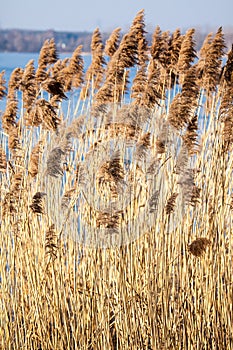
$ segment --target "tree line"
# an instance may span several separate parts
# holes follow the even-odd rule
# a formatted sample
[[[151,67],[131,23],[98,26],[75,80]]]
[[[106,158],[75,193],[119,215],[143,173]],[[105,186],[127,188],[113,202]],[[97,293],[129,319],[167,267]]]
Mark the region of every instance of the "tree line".
[[[13,29],[0,29],[0,52],[39,52],[45,40],[48,39],[54,38],[57,47],[60,52],[73,52],[77,46],[82,45],[83,47],[83,52],[91,52],[91,47],[90,49],[91,44],[92,32],[60,32],[52,30],[42,31],[25,30]],[[197,50],[200,48],[206,35],[207,34],[203,31],[196,30],[195,34],[196,46]],[[230,48],[233,42],[233,28],[228,28],[225,32],[225,41],[228,47]],[[105,42],[108,38],[111,33],[102,33],[103,42]],[[152,36],[152,32],[147,34],[148,42],[150,42]]]

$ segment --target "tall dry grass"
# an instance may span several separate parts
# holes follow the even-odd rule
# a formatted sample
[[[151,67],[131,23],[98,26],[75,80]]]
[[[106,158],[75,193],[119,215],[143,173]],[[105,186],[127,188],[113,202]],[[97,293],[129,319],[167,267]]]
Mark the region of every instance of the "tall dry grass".
[[[144,12],[140,10],[127,33],[121,39],[119,27],[113,32],[105,46],[98,28],[93,32],[91,65],[85,73],[81,47],[75,50],[71,58],[60,60],[53,40],[44,42],[37,65],[31,60],[24,69],[16,68],[12,74],[7,88],[3,71],[0,75],[0,98],[6,97],[6,107],[1,116],[0,174],[1,180],[0,289],[0,349],[7,349],[214,349],[232,349],[233,299],[233,243],[232,239],[233,181],[232,171],[233,159],[233,81],[232,48],[227,55],[222,28],[207,37],[199,54],[195,49],[194,29],[190,29],[183,35],[178,28],[174,33],[164,32],[157,26],[150,46],[146,39]],[[136,73],[131,81],[131,68],[136,68]]]

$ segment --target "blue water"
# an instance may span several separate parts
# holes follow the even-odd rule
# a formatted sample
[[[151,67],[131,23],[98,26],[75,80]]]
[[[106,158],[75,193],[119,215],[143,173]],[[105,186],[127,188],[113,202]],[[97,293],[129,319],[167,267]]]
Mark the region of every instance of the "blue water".
[[[35,68],[37,68],[38,64],[39,53],[16,53],[0,52],[0,72],[5,71],[5,75],[4,76],[8,84],[10,76],[14,69],[18,67],[25,68],[28,62],[33,59]],[[82,104],[78,105],[80,89],[75,89],[71,92],[66,93],[68,99],[62,101],[62,105],[61,105],[63,116],[69,115],[69,118],[77,117],[77,116],[82,108]],[[84,73],[90,65],[91,61],[91,54],[83,54],[84,64]],[[130,82],[128,87],[130,91],[130,89],[136,70],[136,66],[130,69],[130,74],[129,78]],[[6,98],[0,99],[0,114],[5,110],[6,104]],[[63,53],[59,55],[58,59],[63,59],[67,57],[71,57],[73,53]],[[129,92],[126,92],[125,97],[125,101],[128,102],[130,98]],[[21,109],[20,102],[20,97],[19,102],[18,108]],[[106,62],[109,60],[106,58]],[[79,106],[77,110],[77,105]],[[1,122],[0,125],[1,128]]]
[[[33,59],[34,61],[35,68],[37,67],[38,63],[38,61],[39,53],[16,53],[0,52],[0,72],[5,71],[5,75],[4,75],[7,82],[8,82],[10,76],[13,70],[18,67],[23,68],[24,68],[29,61]],[[84,60],[84,69],[85,71],[90,64],[91,60],[91,55],[85,55],[83,56]],[[73,56],[72,55],[72,53],[64,53],[59,55],[59,58],[62,59]],[[5,104],[6,100],[4,100],[6,99],[0,100],[0,111],[3,111],[5,108]]]
[[[33,59],[35,63],[35,67],[37,67],[37,65],[39,54],[37,53],[15,53],[9,52],[11,53],[5,52],[0,52],[0,71],[5,70],[7,80],[8,80],[11,73],[16,67],[19,67],[24,68],[29,61],[29,60]],[[85,70],[89,65],[91,61],[91,56],[89,55],[84,55],[83,58],[84,58]],[[59,59],[63,59],[67,57],[71,57],[72,53],[64,53],[59,55]]]
[[[16,53],[0,52],[0,72],[4,70],[5,72],[5,78],[8,82],[10,76],[13,70],[17,67],[24,68],[29,61],[33,59],[34,61],[35,68],[37,68],[38,62],[39,53]],[[76,108],[80,90],[75,90],[72,92],[67,94],[68,100],[64,100],[62,103],[63,114],[66,115],[68,108],[69,103],[69,115],[76,117],[75,113],[77,112]],[[83,55],[84,63],[84,71],[86,71],[89,66],[91,62],[91,55],[85,54]],[[129,79],[130,81],[129,88],[131,87],[134,76],[136,71],[136,67],[133,67],[130,71],[130,75]],[[0,113],[5,110],[6,102],[6,98],[0,100]],[[71,57],[73,53],[63,53],[59,55],[59,59],[63,59],[67,57]],[[203,111],[201,110],[199,114],[199,123],[202,123],[203,119]],[[130,97],[126,92],[125,101],[128,101]],[[225,58],[222,63],[225,64]],[[206,117],[208,121],[208,116]]]
[[[29,61],[33,59],[35,68],[38,66],[38,61],[39,53],[16,53],[0,52],[0,72],[5,71],[5,75],[4,76],[8,84],[8,82],[11,74],[14,69],[18,67],[24,68]],[[67,96],[69,99],[70,106],[68,107],[75,109],[79,94],[79,91],[74,90],[72,93],[67,93]],[[84,73],[90,65],[91,61],[91,54],[83,54],[84,64]],[[136,71],[136,67],[133,67],[130,71],[130,82],[129,87],[130,89]],[[6,102],[6,98],[0,100],[0,112],[5,110]],[[59,55],[59,59],[63,59],[67,57],[71,57],[73,53],[63,53]],[[69,102],[64,100],[62,103],[64,106],[64,110],[67,110],[67,103]],[[126,92],[125,99],[128,100],[130,94]]]

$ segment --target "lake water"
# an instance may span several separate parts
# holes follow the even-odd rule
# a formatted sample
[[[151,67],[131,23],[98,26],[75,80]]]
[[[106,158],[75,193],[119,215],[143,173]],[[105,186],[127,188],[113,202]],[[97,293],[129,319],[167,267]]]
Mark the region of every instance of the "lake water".
[[[39,53],[24,53],[0,52],[0,72],[5,71],[5,78],[8,82],[10,76],[13,70],[18,67],[23,68],[24,68],[29,61],[33,59],[34,61],[35,68],[37,67],[38,61]],[[83,55],[84,63],[84,71],[86,71],[89,66],[91,62],[91,55],[89,54],[85,54]],[[2,99],[1,101],[0,99],[0,111],[3,111],[5,109],[6,99]],[[62,59],[73,56],[72,55],[72,53],[61,53],[63,54],[59,54],[59,58]],[[132,82],[133,77],[135,76],[136,69],[134,66],[130,71],[130,81]]]
[[[29,60],[33,59],[35,63],[35,66],[37,66],[38,59],[39,55],[39,53],[15,53],[9,52],[11,53],[5,52],[0,52],[0,71],[5,70],[7,80],[9,77],[12,71],[17,67],[19,67],[24,68],[29,61]],[[83,55],[84,58],[85,70],[89,65],[91,61],[91,55]],[[66,57],[71,57],[72,53],[64,53],[59,55],[59,58],[63,59]]]
[[[13,70],[18,67],[23,68],[24,68],[29,61],[33,59],[34,61],[35,67],[37,67],[39,53],[16,53],[0,52],[0,72],[4,70],[5,72],[5,78],[8,82],[10,76]],[[89,65],[90,65],[91,59],[91,55],[85,55],[87,54],[83,55],[84,61],[84,69],[86,70]],[[71,57],[73,53],[64,53],[59,55],[59,58],[63,59],[67,57]],[[3,111],[5,108],[5,99],[1,100],[0,101],[0,111]]]

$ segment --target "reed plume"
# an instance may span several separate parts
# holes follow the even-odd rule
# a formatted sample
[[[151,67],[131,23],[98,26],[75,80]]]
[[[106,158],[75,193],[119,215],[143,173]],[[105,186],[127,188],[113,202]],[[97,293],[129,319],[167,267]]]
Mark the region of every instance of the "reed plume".
[[[196,99],[197,99],[199,93],[199,89],[197,84],[196,81],[196,67],[193,66],[187,70],[184,76],[184,78],[182,88],[182,94],[185,99],[190,100],[194,106],[194,108],[196,107],[197,103]]]
[[[106,211],[97,211],[96,214],[96,224],[97,228],[100,228],[105,229],[106,234],[118,234],[119,232],[119,228],[121,221],[121,213],[119,212],[113,212],[110,210]]]
[[[119,152],[115,152],[111,157],[110,160],[103,163],[99,169],[97,174],[98,184],[101,188],[107,185],[109,188],[112,194],[113,198],[117,197],[119,193],[119,191],[123,183],[124,177],[124,170],[122,164],[121,158]]]
[[[211,241],[209,239],[202,237],[200,237],[195,240],[189,245],[188,246],[188,251],[193,255],[196,257],[202,257],[206,251],[207,247],[211,245]]]
[[[231,196],[230,209],[231,210],[233,210],[233,193]]]
[[[65,81],[64,80],[64,76],[60,73],[63,71],[64,73],[64,71],[68,65],[70,61],[70,58],[67,57],[63,59],[58,59],[49,69],[50,75],[51,77],[56,79],[61,82]]]
[[[43,83],[42,81],[42,88],[44,84],[46,87],[46,82],[47,80],[51,80],[55,82],[60,85],[60,89],[62,90],[62,94],[63,94],[67,91],[65,87],[66,83],[70,88],[70,79],[71,81],[70,73],[68,67],[70,59],[70,58],[67,57],[63,59],[58,59],[53,65],[49,67],[47,76],[45,78]]]
[[[105,54],[109,56],[110,57],[112,57],[115,53],[119,47],[120,41],[120,34],[121,28],[119,27],[112,32],[110,36],[106,41],[104,49]]]
[[[22,79],[23,74],[23,70],[20,68],[16,68],[11,74],[10,78],[9,79],[7,96],[6,107],[4,112],[2,116],[2,126],[4,130],[8,133],[10,129],[16,127],[17,123],[18,102],[17,95],[17,90],[19,90]]]
[[[36,71],[36,78],[38,83],[42,82],[43,81],[47,78],[47,73],[46,71],[48,63],[49,51],[50,51],[49,46],[49,39],[45,40],[42,46],[39,54],[38,63],[38,67]]]
[[[66,138],[69,139],[73,137],[73,138],[77,138],[80,137],[80,136],[85,129],[85,121],[87,117],[86,115],[80,115],[78,118],[74,119],[73,120],[71,124],[66,128]]]
[[[56,147],[52,149],[52,150],[49,154],[47,161],[47,174],[51,176],[56,178],[63,175],[63,170],[61,166],[62,158],[64,157],[65,153],[60,147]]]
[[[137,15],[134,20],[131,27],[131,30],[135,30],[137,36],[138,44],[137,52],[138,60],[138,70],[134,79],[133,82],[131,90],[132,92],[131,97],[136,99],[135,103],[140,105],[142,100],[143,102],[143,97],[144,87],[147,81],[147,74],[148,52],[148,43],[146,37],[145,25],[144,20],[144,10],[141,10]]]
[[[228,85],[232,84],[233,80],[233,43],[231,48],[232,49],[228,52],[226,64],[225,64],[223,72],[224,72],[223,75],[225,80]]]
[[[8,144],[9,150],[13,151],[12,152],[12,155],[17,155],[17,153],[20,153],[21,149],[20,131],[18,127],[17,126],[13,126],[8,129],[8,136],[9,134],[8,140]]]
[[[0,99],[1,99],[7,95],[6,88],[5,83],[6,85],[6,79],[4,78],[5,72],[6,71],[2,71],[1,73],[0,71]]]
[[[16,99],[16,94],[15,94],[17,90],[19,90],[23,75],[24,71],[22,68],[15,68],[11,74],[10,77],[8,84],[8,90],[7,97],[10,101],[12,98],[12,100]]]
[[[226,152],[231,150],[232,149],[233,141],[233,131],[232,133],[233,127],[233,100],[232,98],[233,94],[233,90],[232,86],[228,83],[225,87],[222,97],[221,103],[219,111],[220,119],[222,121],[223,125],[223,139],[224,145],[223,143],[224,151]]]
[[[44,198],[47,194],[43,192],[36,192],[33,197],[32,199],[32,203],[29,206],[33,213],[38,214],[45,214],[45,198]]]
[[[147,83],[146,64],[145,64],[138,69],[136,74],[133,80],[133,82],[131,90],[131,98],[135,100],[135,104],[140,105],[142,104],[142,101],[144,101],[143,94],[145,90],[145,86]]]
[[[170,197],[168,198],[167,203],[165,207],[165,211],[167,215],[170,215],[173,211],[174,213],[175,207],[175,202],[178,195],[178,193],[172,193]]]
[[[61,204],[61,208],[68,208],[70,204],[70,202],[76,190],[76,188],[74,187],[72,188],[71,188],[65,191],[64,195],[62,197]],[[76,185],[78,182],[79,181],[75,181]]]
[[[170,106],[169,114],[168,118],[169,122],[174,128],[179,129],[183,127],[188,121],[188,117],[186,113],[186,108],[183,110],[182,111],[182,106],[186,107],[183,102],[182,94],[180,93],[178,93],[174,98]]]
[[[149,204],[149,212],[152,213],[156,212],[158,208],[159,194],[159,190],[156,190],[150,197],[148,202]]]
[[[152,38],[152,42],[150,50],[151,55],[154,61],[155,60],[159,60],[159,58],[161,54],[163,49],[162,46],[162,32],[160,26],[157,25],[153,33]]]
[[[135,103],[140,105],[143,100],[144,87],[147,81],[147,74],[148,52],[148,43],[146,37],[145,25],[144,20],[144,10],[139,11],[134,20],[131,27],[131,30],[135,30],[138,42],[137,54],[138,58],[138,70],[134,79],[131,90],[132,92],[131,97],[135,99]]]
[[[161,45],[160,52],[158,60],[161,66],[166,70],[167,70],[170,64],[170,52],[169,48],[170,42],[170,32],[168,31],[164,31],[166,32],[162,32],[161,36],[161,40],[160,45]]]
[[[0,148],[0,173],[6,173],[7,167],[7,159],[6,154],[3,148],[1,146]]]
[[[24,174],[22,172],[18,172],[14,174],[13,175],[11,181],[10,190],[13,196],[14,195],[16,198],[19,197],[21,191],[24,187]]]
[[[42,124],[43,119],[43,115],[41,109],[36,102],[24,115],[24,121],[26,126],[34,126],[36,127]]]
[[[188,200],[188,204],[189,204],[194,207],[198,204],[199,204],[201,200],[200,198],[201,192],[201,188],[196,186],[196,185],[192,187],[190,199]]]
[[[192,28],[187,30],[182,41],[177,64],[177,71],[182,75],[186,73],[186,72],[191,66],[197,56],[196,54],[195,47],[195,42],[193,38],[195,31],[196,30]],[[179,82],[182,83],[182,80]]]
[[[119,47],[112,59],[117,63],[117,68],[121,69],[134,67],[133,66],[138,62],[137,59],[137,49],[138,43],[136,38],[136,34],[134,31],[130,31],[130,32],[124,35],[121,42]]]
[[[142,100],[141,98],[140,104],[149,108],[155,108],[156,105],[160,105],[161,100],[165,99],[164,98],[163,91],[163,83],[161,83],[160,76],[161,71],[160,70],[156,63],[152,60],[151,59],[148,69],[147,81],[144,87],[144,91],[142,95]]]
[[[115,82],[114,75],[109,74],[106,78],[105,82],[104,83],[100,88],[96,94],[95,97],[95,104],[93,110],[93,115],[97,110],[97,114],[100,109],[105,108],[106,103],[111,103],[114,101],[120,101],[120,97],[119,93],[116,97]],[[83,89],[82,96],[84,97],[86,94],[84,90]]]
[[[105,74],[106,78],[104,84],[100,88],[95,97],[96,104],[103,104],[107,102],[120,102],[124,94],[127,90],[128,83],[127,76],[127,69],[132,67],[138,63],[139,57],[139,42],[141,39],[141,55],[145,55],[145,49],[147,46],[147,42],[144,36],[145,32],[144,29],[143,10],[138,13],[138,14],[135,18],[130,28],[129,32],[124,35],[117,50],[116,50],[107,66]]]
[[[55,42],[53,38],[52,39],[48,39],[44,42],[39,54],[38,63],[38,67],[35,74],[37,82],[40,83],[47,79],[49,75],[49,70],[50,66],[57,62],[58,58],[57,50]]]
[[[190,120],[193,116],[197,107],[197,102],[199,90],[196,81],[196,68],[191,66],[187,71],[183,79],[183,85],[181,93],[177,93],[172,102],[171,103],[168,118],[169,123],[176,129],[180,129],[184,127]]]
[[[178,28],[173,32],[171,36],[169,48],[170,54],[170,67],[172,71],[176,74],[178,74],[177,68],[177,64],[179,59],[181,47],[184,36],[182,35],[181,34],[180,29]]]
[[[84,80],[84,60],[81,54],[82,48],[80,44],[74,51],[72,55],[67,68],[67,72],[70,76],[71,77],[71,81],[65,82],[65,91],[69,91],[69,89],[74,88],[78,88],[83,84]]]
[[[82,49],[82,45],[79,45],[72,54],[71,58],[66,58],[63,60],[58,60],[51,68],[51,76],[56,82],[60,84],[63,93],[69,91],[74,88],[80,88],[84,81],[84,60],[81,53]],[[62,98],[66,98],[63,94]]]
[[[191,119],[188,124],[184,135],[183,136],[184,147],[188,147],[187,148],[189,155],[193,155],[197,150],[198,146],[198,140],[197,142],[198,136],[198,118],[196,114],[191,118]]]
[[[152,42],[151,51],[152,61],[154,61],[154,66],[158,65],[156,66],[159,72],[158,79],[159,84],[161,87],[162,91],[166,89],[171,89],[176,81],[176,76],[178,75],[177,68],[177,63],[180,51],[182,41],[182,37],[179,30],[176,31],[171,35],[169,31],[161,32],[159,25],[155,31],[152,38]]]
[[[104,65],[106,64],[104,56],[104,47],[102,39],[102,36],[99,30],[99,28],[96,28],[93,33],[92,37],[91,48],[92,57],[92,61],[86,72],[85,78],[86,84],[83,88],[81,94],[81,96],[85,99],[86,96],[88,96],[90,87],[94,90],[99,88],[102,80],[103,78],[104,69]]]
[[[146,37],[147,31],[146,33],[145,26],[144,13],[144,9],[143,9],[138,12],[133,21],[130,30],[131,33],[135,32],[136,37],[138,45],[137,50],[138,62],[139,66],[143,66],[147,63],[148,59],[148,43]]]
[[[144,39],[144,35],[145,33],[144,29],[143,10],[136,15],[130,27],[129,32],[124,35],[122,39],[119,47],[115,54],[117,55],[117,66],[120,68],[130,68],[134,66],[134,65],[138,63],[138,44],[141,39],[143,39],[144,41],[145,48],[146,46],[146,42]]]
[[[62,101],[62,99],[67,99],[67,97],[64,92],[66,90],[61,82],[51,77],[46,78],[41,85],[44,90],[48,92],[51,96],[50,101],[50,103],[52,98],[55,101]]]
[[[137,160],[141,160],[146,156],[151,145],[151,136],[150,132],[148,132],[141,136],[136,145],[136,150],[135,155]]]
[[[38,174],[39,168],[39,164],[40,160],[43,150],[43,145],[42,141],[39,141],[34,147],[31,152],[28,168],[28,171],[31,176],[34,177]]]
[[[111,176],[114,182],[117,183],[122,183],[124,178],[124,172],[120,155],[120,152],[115,152],[117,153],[114,153],[109,162],[109,165],[108,172]]]
[[[179,179],[177,183],[181,186],[184,203],[185,203],[194,207],[199,203],[200,199],[200,195],[201,189],[196,186],[194,178],[194,171],[195,170],[186,168],[180,173]]]
[[[17,116],[18,106],[18,102],[15,98],[13,101],[13,99],[11,100],[7,100],[6,107],[4,112],[2,116],[2,126],[6,133],[10,133],[8,132],[17,126]]]
[[[36,110],[37,120],[42,120],[42,124],[44,129],[53,131],[57,131],[59,126],[61,122],[60,118],[57,115],[55,108],[49,102],[42,98],[36,101]]]
[[[35,75],[34,60],[30,60],[25,67],[20,86],[23,93],[23,105],[25,109],[30,109],[32,106],[37,96],[38,90],[37,83],[36,85]]]
[[[7,215],[8,216],[12,225],[16,224],[17,220],[18,222],[19,220],[21,209],[21,205],[20,201],[22,198],[25,189],[24,184],[24,177],[22,172],[13,173],[13,174],[11,178],[11,183],[9,189],[3,198],[2,203],[2,215],[3,219],[7,219]]]
[[[41,62],[41,70],[42,74],[41,79],[39,76],[39,81],[41,84],[41,89],[47,91],[50,95],[50,103],[56,106],[57,101],[62,101],[62,99],[66,99],[65,91],[71,89],[70,85],[71,79],[71,73],[68,68],[69,59],[67,57],[63,60],[57,59],[57,53],[55,56],[51,56],[44,64],[42,59]],[[40,75],[40,66],[39,64],[37,74]],[[50,61],[50,67],[48,65]],[[53,49],[56,51],[56,48]],[[40,57],[39,60],[40,63]],[[49,51],[49,46],[48,49]]]
[[[201,49],[200,49],[198,62],[195,64],[197,71],[197,76],[199,85],[201,86],[202,79],[205,63],[207,54],[210,46],[213,39],[213,33],[209,33],[205,38],[202,45]]]
[[[95,51],[99,49],[100,46],[103,50],[103,45],[102,36],[98,27],[94,30],[94,31],[92,35],[91,48],[92,55],[93,54],[95,54]]]
[[[177,158],[175,168],[175,172],[176,174],[180,174],[187,170],[188,162],[189,158],[189,154],[187,148],[188,147],[181,147],[177,156]]]
[[[48,42],[48,47],[47,51],[46,62],[48,65],[52,65],[52,64],[56,63],[56,62],[58,59],[58,54],[56,44],[54,38],[51,38]]]
[[[45,254],[49,259],[53,261],[57,258],[58,250],[57,234],[55,229],[55,225],[53,223],[48,229],[46,232],[45,239]]]
[[[156,154],[160,155],[165,153],[166,147],[166,141],[162,139],[159,137],[158,137],[155,143],[156,149]]]
[[[132,133],[131,137],[136,136],[138,136],[141,130],[143,124],[147,122],[150,119],[151,115],[150,110],[137,105],[133,104],[128,106],[126,105],[122,106],[117,115],[117,117],[116,121],[120,124],[124,124],[131,127],[131,129],[128,129],[130,133]],[[126,133],[127,136],[131,136]]]
[[[10,191],[6,193],[1,202],[2,210],[2,218],[4,219],[10,216],[10,219],[12,223],[14,213],[17,213],[17,201],[15,197],[12,193],[11,191]]]
[[[122,92],[126,90],[125,80],[127,83],[127,80],[123,79],[126,77],[124,67],[119,67],[118,62],[119,64],[118,50],[120,50],[120,47],[113,56],[111,60],[108,65],[105,75],[106,75],[106,78],[104,84],[100,87],[95,96],[95,102],[97,106],[101,106],[108,102],[112,103],[116,102],[120,102],[120,101],[122,97]]]
[[[199,57],[199,61],[197,62],[204,60],[205,60],[207,54],[211,44],[213,40],[213,33],[211,32],[209,33],[208,33],[203,42],[202,46],[200,50]]]
[[[222,31],[222,27],[220,27],[210,43],[209,44],[206,51],[205,62],[203,69],[202,76],[202,82],[201,86],[208,92],[211,92],[216,91],[217,86],[219,82],[221,76],[222,66],[221,68],[222,63],[222,59],[224,54],[225,46],[224,36]]]

